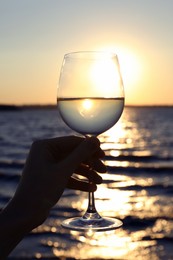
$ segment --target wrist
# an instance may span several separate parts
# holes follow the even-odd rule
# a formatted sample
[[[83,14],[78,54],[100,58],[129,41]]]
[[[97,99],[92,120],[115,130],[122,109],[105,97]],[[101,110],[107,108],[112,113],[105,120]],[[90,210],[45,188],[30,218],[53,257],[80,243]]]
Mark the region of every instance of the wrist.
[[[13,198],[4,209],[0,213],[0,259],[5,259],[7,256],[23,238],[23,237],[35,228],[44,222],[45,218],[46,219],[49,212],[46,205],[46,207],[41,206],[36,209],[35,204],[33,208],[33,206],[25,201],[25,202],[15,196]]]
[[[9,203],[7,206],[6,210],[14,216],[14,220],[16,220],[16,225],[18,225],[22,227],[26,234],[32,230],[43,223],[47,217],[49,213],[48,206],[48,202],[42,203],[44,202],[39,203],[35,203],[32,201],[25,199],[19,199],[14,196],[14,197]]]

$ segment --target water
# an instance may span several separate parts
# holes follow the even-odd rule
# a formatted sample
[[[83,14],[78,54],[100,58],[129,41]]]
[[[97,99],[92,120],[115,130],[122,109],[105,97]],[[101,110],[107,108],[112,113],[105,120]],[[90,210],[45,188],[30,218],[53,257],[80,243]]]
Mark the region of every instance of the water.
[[[124,105],[124,98],[67,98],[57,100],[60,112],[62,117],[66,123],[71,129],[75,130],[80,133],[88,135],[98,135],[106,131],[116,123],[120,117],[122,113]]]
[[[118,230],[92,234],[92,233],[85,234],[63,229],[60,225],[61,221],[67,218],[81,215],[87,206],[87,194],[83,192],[66,190],[59,203],[51,210],[50,215],[44,224],[28,234],[12,253],[9,259],[59,259],[148,259],[173,259],[173,155],[173,107],[152,107],[148,108],[142,107],[126,107],[122,117],[118,124],[100,137],[102,147],[106,152],[105,162],[108,172],[102,176],[105,181],[99,186],[95,195],[97,210],[104,216],[117,217],[123,220],[124,226]],[[24,109],[17,111],[0,111],[0,209],[6,204],[13,194],[18,183],[24,163],[32,141],[38,139],[73,134],[65,125],[60,118],[56,109]]]

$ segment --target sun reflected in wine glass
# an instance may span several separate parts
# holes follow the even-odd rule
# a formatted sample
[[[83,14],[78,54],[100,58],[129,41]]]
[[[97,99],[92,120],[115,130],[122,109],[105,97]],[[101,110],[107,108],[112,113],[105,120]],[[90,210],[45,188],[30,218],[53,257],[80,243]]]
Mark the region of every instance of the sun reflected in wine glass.
[[[89,99],[85,99],[82,103],[83,108],[86,110],[90,110],[92,108],[93,104],[93,102]]]
[[[94,101],[90,99],[83,99],[85,100],[81,100],[81,105],[79,107],[79,112],[85,119],[85,117],[90,118],[94,117],[93,116],[94,108],[93,110],[94,102]],[[92,110],[92,114],[91,112]]]

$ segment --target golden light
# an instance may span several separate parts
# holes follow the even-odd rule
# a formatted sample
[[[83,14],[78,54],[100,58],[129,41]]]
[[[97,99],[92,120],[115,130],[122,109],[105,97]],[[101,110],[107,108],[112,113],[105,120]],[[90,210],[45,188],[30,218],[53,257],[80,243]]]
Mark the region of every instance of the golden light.
[[[141,74],[141,66],[142,66],[138,58],[134,53],[130,53],[129,51],[119,52],[119,57],[121,69],[123,76],[124,81],[129,82],[129,84],[134,84],[138,81],[140,80]]]
[[[84,99],[86,100],[82,101],[82,107],[86,110],[88,111],[89,110],[92,108],[93,104],[92,100],[88,99]]]
[[[81,100],[81,103],[79,107],[79,112],[83,117],[87,118],[91,118],[93,117],[94,107],[94,101],[90,99],[83,99],[85,100]]]
[[[96,61],[92,66],[90,73],[91,80],[95,87],[102,92],[104,89],[105,93],[105,97],[109,97],[113,95],[115,91],[116,85],[120,84],[120,80],[121,80],[116,62],[110,57],[110,58],[105,57],[107,58],[105,59]]]
[[[123,114],[122,116],[118,122],[111,128],[107,131],[99,136],[99,138],[101,142],[101,146],[103,150],[114,151],[114,157],[116,152],[118,157],[119,155],[119,148],[127,148],[127,144],[123,142],[124,143],[120,142],[121,138],[122,140],[127,138],[127,134],[125,128],[126,125],[123,122]]]
[[[125,92],[127,101],[133,99],[134,101],[137,90],[134,90],[140,87],[142,77],[145,77],[141,74],[144,74],[144,66],[143,62],[138,53],[137,50],[132,50],[125,47],[117,46],[118,47],[112,46],[104,46],[106,47],[102,47],[98,50],[111,52],[117,54],[119,61],[120,65],[120,69],[121,71],[124,84]]]

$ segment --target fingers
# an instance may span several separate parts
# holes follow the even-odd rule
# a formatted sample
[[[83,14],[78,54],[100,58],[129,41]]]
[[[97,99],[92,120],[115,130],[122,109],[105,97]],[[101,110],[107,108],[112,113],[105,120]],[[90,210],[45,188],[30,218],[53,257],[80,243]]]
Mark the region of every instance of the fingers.
[[[75,172],[75,173],[85,177],[90,181],[88,182],[92,182],[96,184],[101,184],[102,182],[102,177],[95,171],[88,166],[84,165],[80,165]]]
[[[101,149],[100,148],[100,143],[98,139],[94,137],[90,137],[92,138],[87,138],[76,147],[70,155],[66,158],[65,163],[70,167],[74,169],[78,168],[79,165],[84,162],[89,161],[90,157],[91,159],[93,155],[97,153],[100,153]]]
[[[97,158],[95,159],[102,158],[105,156],[104,152],[102,151],[100,147],[100,143],[98,139],[94,137],[90,138],[87,138],[75,136],[68,136],[64,137],[60,137],[46,140],[43,140],[43,141],[47,147],[47,156],[48,158],[57,162],[62,160],[72,153],[75,152],[74,157],[77,157],[77,163],[82,152],[83,155],[84,154],[83,158],[89,159],[88,158],[90,157]],[[95,153],[92,149],[92,145],[95,146]],[[80,144],[81,145],[83,146],[79,148]],[[80,161],[82,161],[82,158],[81,159]],[[84,144],[81,143],[85,142],[84,143]],[[73,160],[72,157],[71,160]],[[90,146],[91,148],[88,147]]]
[[[54,151],[56,153],[61,153],[66,155],[67,154],[71,152],[85,139],[84,137],[72,136],[67,136],[63,137],[59,137],[46,140],[48,141],[49,148],[50,146],[51,151]]]
[[[101,160],[90,160],[88,163],[89,167],[94,170],[100,173],[105,173],[107,170],[106,166],[104,164]]]
[[[72,177],[71,177],[68,182],[67,187],[68,188],[76,190],[84,191],[85,192],[90,192],[88,191],[92,192],[96,191],[97,187],[95,183],[90,183],[83,180],[80,180],[76,178]]]

